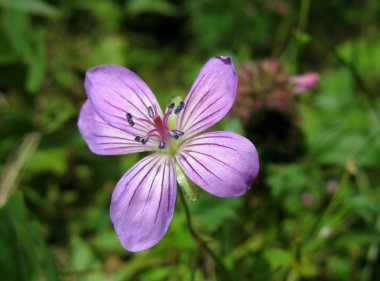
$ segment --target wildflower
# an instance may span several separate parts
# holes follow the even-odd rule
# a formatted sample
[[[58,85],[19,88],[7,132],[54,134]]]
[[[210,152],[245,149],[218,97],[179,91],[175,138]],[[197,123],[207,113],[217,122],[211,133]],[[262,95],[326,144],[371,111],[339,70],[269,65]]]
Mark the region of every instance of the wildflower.
[[[326,188],[328,193],[330,194],[334,194],[337,190],[338,188],[338,184],[336,180],[330,179],[329,179],[326,184]]]
[[[302,195],[301,200],[303,205],[308,206],[312,205],[314,201],[314,198],[312,194],[308,192],[304,192]]]
[[[320,80],[320,76],[318,73],[314,72],[308,72],[301,75],[298,75],[292,76],[288,78],[290,82],[294,84],[295,86],[293,90],[294,93],[297,94],[307,91],[312,90],[316,87],[319,80]]]
[[[147,85],[133,72],[121,66],[109,65],[96,66],[86,73],[85,86],[88,97],[81,110],[78,123],[80,132],[92,152],[103,155],[125,154],[152,150],[152,155],[145,157],[126,172],[117,184],[111,198],[110,215],[121,244],[130,251],[139,251],[149,248],[158,243],[167,231],[173,215],[176,198],[177,173],[185,173],[191,181],[213,195],[221,197],[235,197],[245,193],[258,173],[259,161],[255,146],[247,139],[237,134],[226,131],[217,131],[200,134],[224,117],[234,103],[237,86],[237,78],[231,57],[214,57],[205,64],[184,101],[170,103],[163,114],[155,97]],[[171,118],[175,118],[173,124],[169,122]]]

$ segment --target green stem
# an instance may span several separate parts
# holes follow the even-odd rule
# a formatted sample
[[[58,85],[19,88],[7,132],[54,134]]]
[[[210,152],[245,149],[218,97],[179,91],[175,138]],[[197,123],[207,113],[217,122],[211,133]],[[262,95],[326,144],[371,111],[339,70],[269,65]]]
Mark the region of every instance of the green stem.
[[[379,243],[377,242],[373,242],[369,247],[367,253],[367,257],[366,264],[363,269],[360,280],[362,281],[366,281],[371,280],[371,278],[373,274],[374,268],[376,265],[376,260],[378,259],[379,253]],[[380,234],[380,214],[378,214],[377,217],[376,221],[375,228],[376,233]]]
[[[187,205],[186,200],[181,189],[179,188],[179,192],[180,196],[185,212],[187,224],[191,234],[200,247],[204,249],[211,258],[215,261],[217,268],[218,271],[222,280],[228,281],[232,280],[229,273],[227,269],[221,260],[213,251],[201,237],[195,230],[192,223],[191,217],[188,206]]]
[[[298,27],[299,31],[303,32],[306,30],[308,21],[308,17],[310,8],[311,1],[309,0],[303,0],[301,3],[300,14],[299,18],[299,22]]]
[[[320,215],[315,223],[306,239],[306,240],[304,244],[306,244],[314,237],[320,234],[321,229],[323,226],[326,219],[330,213],[336,205],[336,203],[341,194],[344,187],[346,185],[350,175],[349,170],[345,169],[341,178],[339,182],[337,191],[335,192],[328,205],[325,209],[321,216]]]

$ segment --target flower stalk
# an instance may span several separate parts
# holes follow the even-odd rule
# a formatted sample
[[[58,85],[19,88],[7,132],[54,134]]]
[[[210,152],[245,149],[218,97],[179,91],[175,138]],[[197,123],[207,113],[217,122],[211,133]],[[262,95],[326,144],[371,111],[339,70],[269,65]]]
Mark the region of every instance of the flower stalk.
[[[218,256],[207,244],[198,233],[194,228],[192,223],[191,216],[189,209],[187,205],[185,197],[181,189],[179,189],[179,192],[182,204],[185,212],[187,225],[191,234],[198,245],[201,248],[213,259],[217,267],[218,272],[221,278],[221,280],[228,281],[232,280],[230,277],[229,271],[228,270],[222,261]]]

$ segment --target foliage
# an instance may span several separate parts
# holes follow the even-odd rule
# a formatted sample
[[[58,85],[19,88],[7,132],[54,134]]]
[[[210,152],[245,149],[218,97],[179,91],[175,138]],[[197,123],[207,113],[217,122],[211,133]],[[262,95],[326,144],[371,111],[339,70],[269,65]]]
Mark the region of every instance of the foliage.
[[[146,80],[164,107],[172,96],[185,96],[200,68],[209,56],[223,54],[232,55],[237,69],[246,62],[271,57],[281,60],[283,71],[290,76],[310,70],[320,72],[321,80],[315,91],[292,97],[292,106],[280,114],[264,107],[251,123],[230,115],[215,127],[246,134],[258,147],[261,165],[260,176],[246,195],[238,198],[216,198],[199,189],[200,196],[197,202],[188,201],[193,227],[226,267],[232,280],[376,280],[379,275],[380,211],[380,98],[378,90],[380,84],[379,1],[330,1],[196,0],[192,1],[150,0],[79,0],[0,0],[0,210],[0,280],[225,280],[227,276],[221,276],[216,262],[192,235],[188,227],[185,209],[178,199],[173,221],[166,236],[158,245],[149,250],[134,254],[126,252],[119,243],[109,218],[109,200],[116,182],[142,155],[104,157],[91,154],[79,134],[76,123],[80,106],[84,102],[83,77],[89,67],[100,64],[118,64],[128,66]],[[296,138],[291,149],[279,131],[288,131],[287,123],[292,133],[286,137]]]

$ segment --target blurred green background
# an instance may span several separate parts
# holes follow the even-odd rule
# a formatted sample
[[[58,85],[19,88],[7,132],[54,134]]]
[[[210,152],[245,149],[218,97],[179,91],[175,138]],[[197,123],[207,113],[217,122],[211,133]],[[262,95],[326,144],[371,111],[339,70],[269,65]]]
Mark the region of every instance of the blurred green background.
[[[294,0],[177,0],[0,0],[0,281],[44,280],[148,280],[379,280],[380,276],[380,21],[380,0],[334,0],[330,1]],[[161,106],[165,106],[172,96],[186,95],[203,64],[214,55],[232,55],[239,75],[238,99],[231,113],[215,127],[240,133],[251,139],[258,148],[261,164],[260,175],[246,195],[231,199],[216,198],[201,190],[197,203],[188,201],[194,228],[224,264],[230,276],[223,274],[215,261],[192,236],[187,226],[184,210],[178,199],[174,218],[167,234],[157,246],[141,253],[128,253],[119,243],[109,218],[110,197],[117,180],[143,155],[111,156],[92,155],[79,133],[76,124],[80,108],[86,97],[83,86],[84,72],[96,64],[119,64],[130,68],[146,81],[158,98]],[[295,95],[287,78],[309,71],[319,72],[321,78],[315,90]]]

